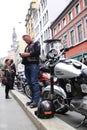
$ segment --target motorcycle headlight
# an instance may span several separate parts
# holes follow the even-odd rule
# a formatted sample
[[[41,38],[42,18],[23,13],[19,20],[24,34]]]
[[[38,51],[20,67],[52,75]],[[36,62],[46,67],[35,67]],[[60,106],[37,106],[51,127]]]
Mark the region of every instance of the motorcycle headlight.
[[[47,54],[47,58],[50,59],[56,58],[58,55],[58,54],[57,50],[54,49],[50,50]]]

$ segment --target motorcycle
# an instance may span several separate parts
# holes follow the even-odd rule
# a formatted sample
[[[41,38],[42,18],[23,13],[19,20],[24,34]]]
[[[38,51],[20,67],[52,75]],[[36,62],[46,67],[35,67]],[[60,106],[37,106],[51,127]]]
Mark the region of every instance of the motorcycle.
[[[55,112],[61,114],[63,114],[69,111],[75,111],[85,116],[84,120],[78,125],[78,127],[84,123],[84,122],[87,118],[87,66],[84,64],[74,59],[67,59],[62,56],[65,55],[66,51],[69,51],[69,48],[65,48],[65,47],[61,49],[59,55],[58,52],[56,49],[52,49],[47,53],[48,67],[50,70],[51,80],[51,84],[45,87],[43,90],[42,95],[43,93],[43,98],[46,99],[50,98],[53,102],[55,108]],[[57,39],[49,39],[51,40],[46,40],[44,44],[53,44],[61,41]],[[56,76],[58,79],[58,85],[55,85],[53,80],[53,76]]]
[[[14,86],[21,92],[24,92],[26,94],[27,93],[27,89],[28,85],[26,78],[24,74],[18,73],[15,78]]]
[[[40,67],[40,71],[38,81],[40,89],[40,95],[42,98],[42,92],[45,86],[49,85],[50,83],[50,76],[49,69],[45,66],[44,65],[42,62],[39,66],[40,66],[39,69]],[[31,93],[28,82],[26,81],[24,84],[24,91],[27,97],[31,99]]]

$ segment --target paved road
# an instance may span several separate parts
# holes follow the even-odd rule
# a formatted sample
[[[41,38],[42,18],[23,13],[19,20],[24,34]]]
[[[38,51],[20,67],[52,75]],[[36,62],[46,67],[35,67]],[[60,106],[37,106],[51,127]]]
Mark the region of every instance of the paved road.
[[[29,118],[19,105],[12,96],[11,94],[11,97],[13,98],[9,99],[5,99],[4,88],[5,87],[0,85],[0,130],[37,130],[37,129]]]
[[[78,113],[73,111],[74,112],[69,112],[71,111],[67,112],[67,113],[63,115],[59,114],[56,114],[56,116],[60,119],[64,121],[70,125],[78,130],[87,130],[87,120],[85,121],[83,125],[82,125],[78,128],[75,127],[78,126],[84,118],[84,116]]]

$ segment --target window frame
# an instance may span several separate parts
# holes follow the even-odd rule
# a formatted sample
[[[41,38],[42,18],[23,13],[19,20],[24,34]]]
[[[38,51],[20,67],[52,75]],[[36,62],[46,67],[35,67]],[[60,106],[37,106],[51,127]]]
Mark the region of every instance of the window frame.
[[[75,6],[76,17],[80,12],[80,6],[79,1]],[[77,10],[77,6],[78,8],[78,13]]]
[[[83,27],[81,19],[76,25],[76,29],[78,42],[77,44],[81,43],[83,40]],[[82,40],[78,39],[80,38],[78,32],[79,34],[78,30],[78,26],[80,26],[81,24],[82,32],[81,30],[82,34]]]

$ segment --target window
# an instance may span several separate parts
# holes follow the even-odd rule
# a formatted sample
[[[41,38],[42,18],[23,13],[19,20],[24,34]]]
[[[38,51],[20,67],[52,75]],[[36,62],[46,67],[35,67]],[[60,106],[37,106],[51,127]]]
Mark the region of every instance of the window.
[[[36,37],[39,33],[39,25],[37,25],[37,27],[35,29],[35,35]]]
[[[62,30],[61,29],[60,22],[58,25],[58,31]]]
[[[43,17],[43,25],[45,26],[47,24],[48,20],[48,12],[47,10]]]
[[[45,0],[44,2],[45,8],[47,5],[47,0]]]
[[[78,35],[78,39],[80,43],[83,39],[82,34],[82,24],[81,24],[77,26]]]
[[[54,27],[54,35],[56,35],[57,34],[56,27]]]
[[[71,45],[71,46],[75,45],[74,32],[74,30],[71,30],[70,33]]]
[[[39,17],[41,15],[41,11],[39,6]]]
[[[80,9],[79,2],[76,6],[76,15],[78,15],[80,11]]]
[[[65,46],[65,47],[69,47],[68,46],[67,40],[68,41],[67,35],[68,34],[64,35],[64,39],[63,42]]]
[[[86,31],[87,29],[87,19],[86,21]]]
[[[44,40],[46,40],[46,32],[44,30]]]
[[[85,6],[87,6],[87,0],[84,0]]]
[[[40,20],[40,32],[42,29],[42,22]]]
[[[40,3],[41,3],[42,11],[42,13],[47,5],[47,0],[41,0]]]
[[[87,18],[86,20],[86,31],[87,29]],[[86,35],[87,37],[87,32]]]
[[[43,15],[43,27],[45,23],[45,19]]]
[[[69,21],[73,20],[72,19],[72,13],[70,11],[68,15],[69,17]]]
[[[50,27],[48,27],[48,40],[50,37]]]
[[[63,22],[63,26],[67,25],[66,24],[66,19],[64,17]]]
[[[48,9],[46,12],[46,22],[48,22]]]
[[[50,37],[50,28],[48,27],[44,32],[44,40],[51,38]]]
[[[41,43],[43,43],[43,35],[41,35]]]
[[[85,27],[86,39],[87,37],[87,15],[84,19],[85,23]]]

